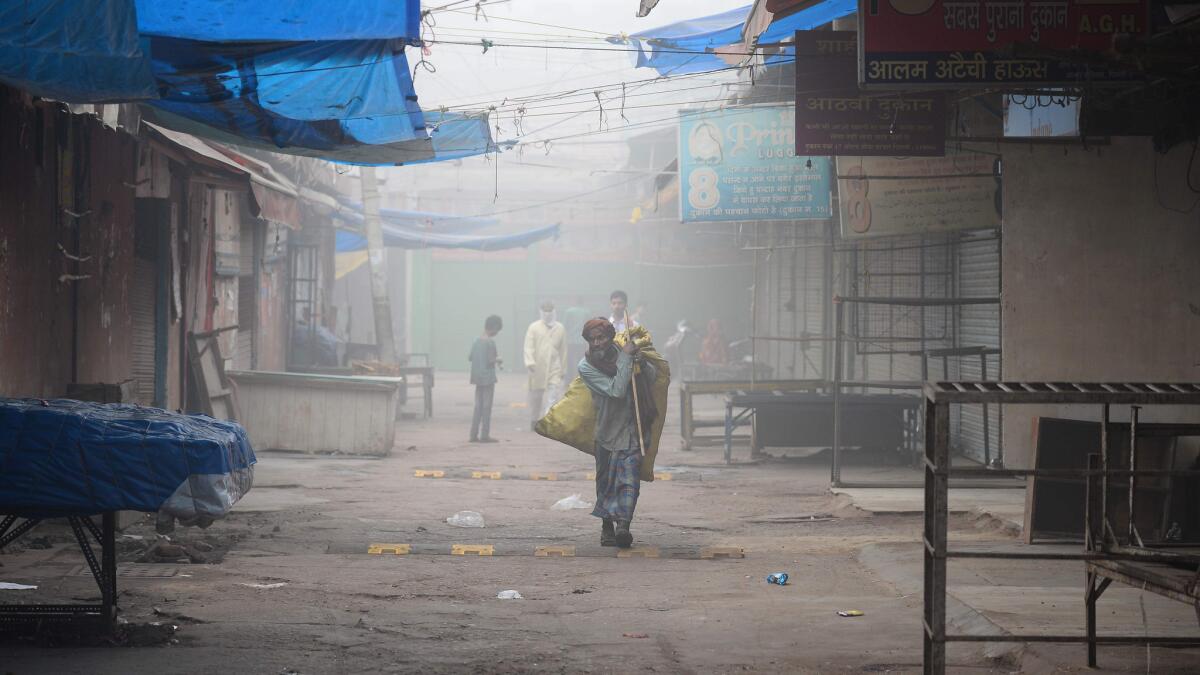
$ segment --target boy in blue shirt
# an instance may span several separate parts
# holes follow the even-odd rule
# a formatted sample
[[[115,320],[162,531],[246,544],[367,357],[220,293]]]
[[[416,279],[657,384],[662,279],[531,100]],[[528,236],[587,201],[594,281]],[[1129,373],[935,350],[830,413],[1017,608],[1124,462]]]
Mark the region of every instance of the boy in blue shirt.
[[[476,339],[471,349],[468,359],[471,364],[471,372],[470,381],[475,387],[474,407],[469,442],[493,443],[498,441],[490,437],[490,422],[495,386],[497,380],[496,369],[503,361],[498,357],[494,336],[502,329],[502,320],[500,316],[492,315],[485,320],[484,334]]]

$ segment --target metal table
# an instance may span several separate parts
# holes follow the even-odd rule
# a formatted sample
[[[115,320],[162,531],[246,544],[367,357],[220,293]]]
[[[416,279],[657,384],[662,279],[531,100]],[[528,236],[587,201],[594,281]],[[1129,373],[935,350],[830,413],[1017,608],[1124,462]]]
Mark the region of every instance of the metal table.
[[[107,512],[101,515],[101,522],[98,526],[91,515],[66,515],[74,535],[101,593],[100,604],[0,604],[0,625],[39,623],[47,621],[85,623],[104,631],[112,630],[116,617],[116,581],[115,512]],[[15,515],[7,515],[0,522],[0,550],[19,538],[39,523],[43,518],[21,518]],[[94,550],[92,540],[102,548],[98,559]]]
[[[832,447],[834,440],[834,397],[826,392],[739,392],[726,396],[725,463],[731,463],[733,429],[757,417],[751,444],[753,452],[770,445],[789,447]],[[919,432],[919,411],[921,404],[920,397],[897,394],[841,394],[840,401],[845,429],[842,445],[889,450],[914,450]],[[736,415],[734,408],[742,409]]]
[[[433,404],[432,393],[434,385],[434,370],[433,366],[425,365],[427,366],[403,366],[399,368],[400,374],[407,378],[412,375],[417,375],[421,377],[421,385],[423,393],[423,417],[428,418],[432,417],[433,413]]]
[[[721,419],[697,419],[694,414],[693,400],[695,396],[740,394],[750,392],[792,392],[820,390],[828,386],[827,382],[820,380],[706,380],[697,381],[685,380],[679,385],[680,405],[680,430],[683,450],[690,450],[695,447],[717,446],[723,442],[723,436],[709,436],[696,434],[697,430],[703,428],[722,428],[727,423]]]

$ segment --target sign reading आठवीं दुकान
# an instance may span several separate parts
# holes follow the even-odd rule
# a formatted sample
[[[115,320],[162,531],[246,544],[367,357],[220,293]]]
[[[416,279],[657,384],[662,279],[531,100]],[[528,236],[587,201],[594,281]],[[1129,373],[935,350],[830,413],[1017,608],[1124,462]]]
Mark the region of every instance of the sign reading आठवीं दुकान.
[[[857,80],[857,40],[854,31],[812,31],[796,31],[795,38],[796,64],[796,146],[798,154],[873,156],[939,156],[944,153],[946,130],[946,91],[900,92],[884,95],[859,91]]]
[[[1101,56],[1112,49],[1114,35],[1146,35],[1149,25],[1149,0],[859,0],[859,35],[862,42],[859,79],[864,87],[912,88],[931,85],[996,87],[1137,81],[1141,75],[1107,63]]]
[[[795,114],[791,105],[737,107],[711,111],[681,111],[679,125],[680,216],[684,222],[715,221],[775,221],[831,218],[831,163],[828,157],[797,156],[795,146]]]

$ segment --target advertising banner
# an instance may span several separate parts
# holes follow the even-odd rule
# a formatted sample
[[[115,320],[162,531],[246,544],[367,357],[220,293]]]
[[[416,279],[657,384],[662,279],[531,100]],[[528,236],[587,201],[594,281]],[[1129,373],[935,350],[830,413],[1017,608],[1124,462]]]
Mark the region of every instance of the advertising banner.
[[[1134,81],[1140,78],[1136,73],[1104,66],[1102,59],[1087,57],[1110,51],[1115,34],[1146,35],[1149,25],[1148,0],[860,0],[859,22],[862,39],[859,80],[867,87],[909,87],[929,85],[1025,87],[1031,85]]]
[[[943,154],[946,131],[945,94],[938,92],[923,92],[915,95],[891,96],[866,95],[859,90],[857,79],[857,40],[854,31],[796,31],[796,152],[802,155],[913,156],[939,156]]]
[[[707,111],[680,111],[679,128],[680,214],[683,222],[722,221],[769,221],[831,218],[831,164],[828,158],[799,156],[796,151],[794,106],[756,106]]]
[[[944,157],[928,158],[841,157],[837,160],[841,234],[843,239],[907,235],[944,231],[999,228],[1001,223],[1001,181],[995,156],[978,153],[952,153]]]

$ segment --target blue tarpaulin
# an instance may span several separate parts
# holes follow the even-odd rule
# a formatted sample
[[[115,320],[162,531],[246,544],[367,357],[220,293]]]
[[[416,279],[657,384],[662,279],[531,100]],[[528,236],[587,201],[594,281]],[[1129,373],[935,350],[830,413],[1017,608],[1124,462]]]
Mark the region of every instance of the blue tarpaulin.
[[[460,234],[499,224],[498,219],[489,217],[461,217],[437,213],[381,208],[380,214],[383,224],[413,230],[430,230],[441,233]],[[333,213],[335,218],[356,228],[360,228],[364,220],[362,212],[363,208],[361,203],[339,194],[337,201],[349,209]]]
[[[417,140],[429,148],[414,148],[417,158],[433,155],[423,115],[417,103],[402,42],[382,40],[342,42],[221,44],[155,37],[151,42],[153,69],[162,97],[147,103],[152,107],[272,150],[294,147],[319,152],[324,156],[363,145],[382,145]],[[163,119],[165,126],[175,126],[170,118]],[[197,128],[178,130],[195,134]]]
[[[42,97],[73,102],[133,101],[157,96],[148,59],[148,45],[139,36],[134,8],[129,0],[25,0],[0,2],[0,81]]]
[[[382,226],[385,246],[390,247],[415,249],[432,248],[452,248],[485,251],[493,251],[525,247],[542,240],[559,236],[560,225],[555,224],[512,234],[496,235],[468,235],[433,232],[425,230],[414,230],[385,224]],[[336,252],[343,253],[366,249],[366,240],[363,234],[338,229],[336,236]]]
[[[116,510],[163,511],[188,524],[202,524],[225,515],[251,487],[256,458],[244,429],[239,424],[199,415],[185,415],[154,408],[122,404],[100,404],[69,400],[0,399],[0,514],[40,517],[94,514]]]
[[[663,75],[673,75],[716,70],[730,65],[712,51],[742,41],[744,26],[752,6],[748,6],[714,15],[692,19],[634,34],[630,39],[637,49],[635,66],[653,68]],[[857,0],[825,0],[806,9],[781,17],[769,25],[758,37],[757,43],[777,43],[791,39],[797,30],[809,30],[851,14],[857,11]],[[773,53],[763,61],[768,65],[790,61],[794,56]]]
[[[420,110],[404,48],[419,38],[420,0],[343,0],[334,6],[299,0],[80,0],[30,0],[26,2],[0,2],[0,80],[40,95],[76,103],[143,100],[150,109],[147,117],[169,128],[222,142],[358,164],[397,165],[453,159],[493,151],[486,115],[426,114]]]
[[[307,0],[136,0],[138,27],[142,34],[174,37],[216,42],[257,40],[270,41],[352,40],[406,37],[414,39],[419,35],[420,3],[416,0],[342,0],[332,3]]]

